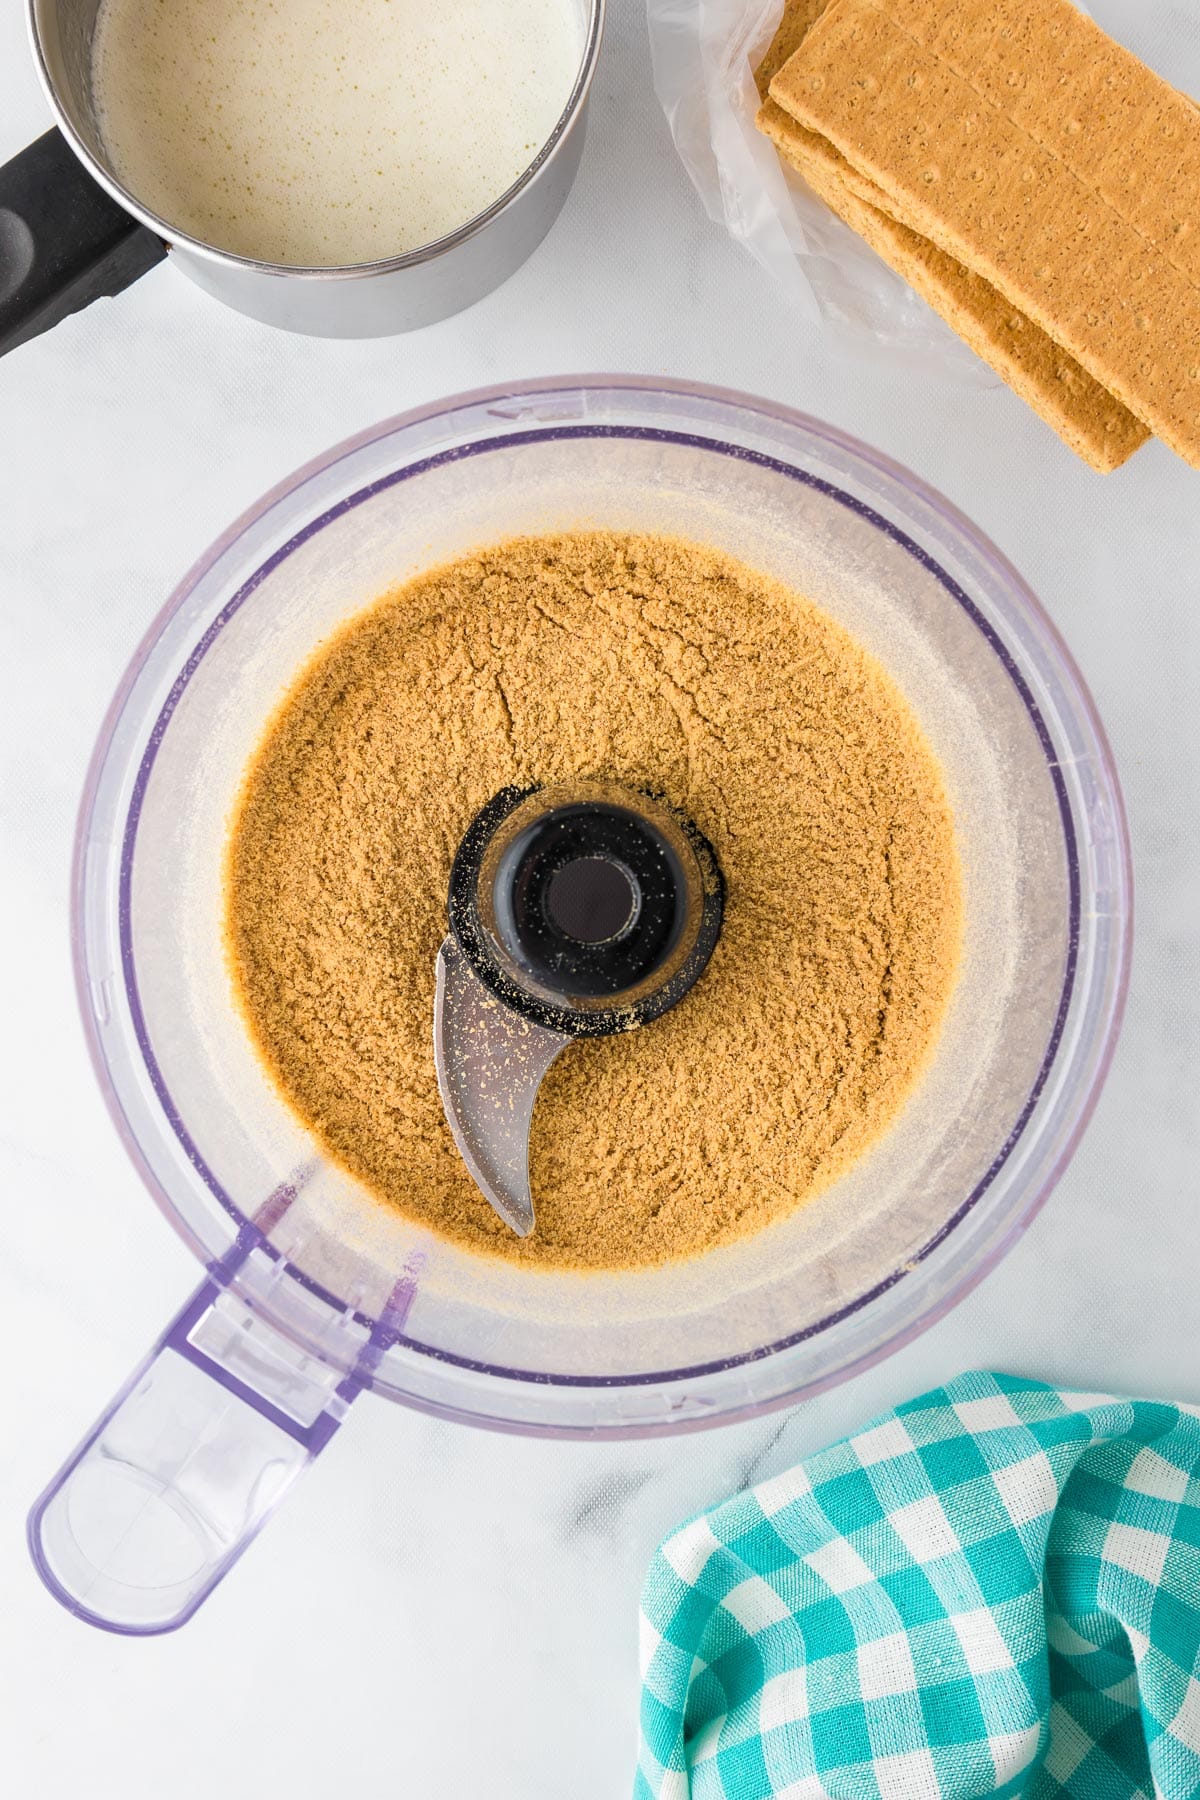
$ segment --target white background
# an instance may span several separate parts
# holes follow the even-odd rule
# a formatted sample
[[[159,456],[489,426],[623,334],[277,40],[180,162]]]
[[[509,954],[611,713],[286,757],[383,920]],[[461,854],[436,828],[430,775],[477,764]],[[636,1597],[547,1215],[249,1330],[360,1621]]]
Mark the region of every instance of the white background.
[[[0,1321],[6,1441],[0,1461],[0,1735],[7,1791],[24,1800],[247,1800],[260,1793],[316,1800],[355,1781],[424,1800],[605,1800],[629,1792],[636,1729],[636,1611],[640,1578],[657,1538],[691,1512],[968,1365],[991,1365],[1082,1385],[1200,1400],[1197,1077],[1200,1072],[1200,477],[1154,443],[1107,481],[1086,470],[1005,390],[942,385],[897,357],[856,357],[788,314],[759,271],[707,221],[678,166],[651,89],[640,0],[614,0],[581,178],[552,235],[512,283],[464,316],[405,339],[348,344],[288,338],[226,312],[167,267],[0,362],[0,692],[3,985],[0,1048]],[[1003,1268],[920,1343],[815,1405],[707,1436],[626,1446],[567,1446],[483,1435],[367,1399],[238,1570],[181,1634],[127,1642],[76,1624],[43,1593],[25,1559],[22,1520],[30,1499],[193,1284],[197,1272],[128,1167],[93,1086],[68,967],[67,875],[73,816],[88,754],[111,691],[137,640],[180,573],[237,512],[300,462],[377,418],[460,389],[506,378],[585,369],[671,373],[764,393],[827,417],[912,466],[979,522],[1026,575],[1066,634],[1098,699],[1126,786],[1138,872],[1139,920],[1131,1008],[1113,1072],[1083,1146],[1050,1205]],[[1,0],[0,153],[12,154],[49,122],[26,53],[19,0]],[[1200,3],[1168,7],[1196,47]]]

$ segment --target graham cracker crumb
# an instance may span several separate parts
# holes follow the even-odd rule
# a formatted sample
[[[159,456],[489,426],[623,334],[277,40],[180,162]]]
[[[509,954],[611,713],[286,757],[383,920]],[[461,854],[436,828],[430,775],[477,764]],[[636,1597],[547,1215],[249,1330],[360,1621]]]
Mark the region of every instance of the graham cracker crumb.
[[[960,869],[941,771],[891,678],[832,619],[788,588],[715,552],[671,538],[580,533],[509,541],[430,572],[392,591],[321,647],[280,705],[248,770],[230,836],[226,869],[227,945],[235,990],[255,1045],[279,1090],[325,1150],[387,1204],[467,1247],[527,1264],[591,1269],[644,1267],[696,1254],[759,1230],[817,1193],[884,1131],[926,1066],[954,983],[961,936]],[[570,1045],[550,1072],[536,1106],[530,1149],[537,1229],[521,1241],[496,1217],[465,1171],[441,1111],[431,1048],[434,973],[453,854],[470,819],[500,787],[597,777],[660,792],[710,838],[727,880],[726,924],[709,968],[676,1010],[637,1032]]]

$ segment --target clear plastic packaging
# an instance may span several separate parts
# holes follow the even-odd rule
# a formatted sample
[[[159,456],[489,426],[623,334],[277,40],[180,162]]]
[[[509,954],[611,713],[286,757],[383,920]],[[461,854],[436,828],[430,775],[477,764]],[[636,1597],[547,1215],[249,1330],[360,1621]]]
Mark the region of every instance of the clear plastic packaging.
[[[943,321],[784,165],[754,122],[759,100],[753,76],[781,20],[784,0],[646,0],[655,87],[679,155],[710,216],[748,249],[804,313],[853,334],[858,347],[903,348],[906,360],[921,359],[931,370],[956,380],[995,381],[995,377]],[[1189,93],[1200,94],[1200,9],[1156,0],[1092,0],[1083,10],[1166,78]]]

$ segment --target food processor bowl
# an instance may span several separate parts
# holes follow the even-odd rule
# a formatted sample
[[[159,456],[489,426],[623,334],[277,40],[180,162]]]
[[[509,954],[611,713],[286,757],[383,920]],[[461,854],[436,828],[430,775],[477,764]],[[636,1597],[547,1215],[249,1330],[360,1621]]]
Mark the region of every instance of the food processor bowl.
[[[1130,854],[1117,778],[1092,702],[1057,632],[1013,568],[952,506],[896,465],[828,426],[762,400],[658,379],[544,380],[470,394],[378,425],[299,471],[244,514],[187,575],[141,645],[106,719],[88,779],[77,839],[73,925],[80,1000],[97,1073],[118,1128],[153,1197],[205,1266],[203,1284],[33,1509],[30,1538],[38,1568],[59,1599],[91,1622],[134,1633],[172,1629],[192,1613],[364,1389],[449,1419],[520,1432],[617,1438],[708,1426],[782,1405],[847,1377],[938,1318],[1011,1244],[1045,1199],[1078,1142],[1109,1063],[1125,996],[1131,933]],[[262,1071],[234,1004],[221,941],[221,860],[235,795],[268,716],[321,640],[392,585],[480,545],[518,534],[586,527],[671,533],[726,551],[811,597],[881,660],[906,696],[947,776],[964,867],[965,937],[961,977],[932,1064],[889,1132],[829,1189],[755,1237],[660,1269],[572,1274],[474,1255],[414,1224],[324,1157]]]

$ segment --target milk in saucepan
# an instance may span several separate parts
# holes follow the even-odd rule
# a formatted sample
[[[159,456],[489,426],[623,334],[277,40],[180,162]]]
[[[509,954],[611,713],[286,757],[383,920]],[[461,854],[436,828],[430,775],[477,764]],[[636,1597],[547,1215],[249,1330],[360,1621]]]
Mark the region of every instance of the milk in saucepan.
[[[202,241],[258,260],[313,267],[368,263],[393,257],[442,238],[490,207],[536,159],[565,109],[580,68],[584,36],[580,8],[570,0],[102,0],[93,45],[93,90],[102,138],[117,174],[134,198],[170,225]]]

